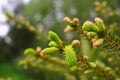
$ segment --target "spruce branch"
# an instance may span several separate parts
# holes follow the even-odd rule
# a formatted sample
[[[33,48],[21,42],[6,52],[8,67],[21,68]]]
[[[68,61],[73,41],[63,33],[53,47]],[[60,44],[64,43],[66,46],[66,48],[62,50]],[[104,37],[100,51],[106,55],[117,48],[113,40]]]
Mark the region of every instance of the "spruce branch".
[[[64,48],[63,46],[63,51],[65,51],[65,55],[67,54],[69,56],[64,56],[67,57],[67,63],[69,64],[67,65],[65,62],[58,61],[57,58],[53,58],[52,56],[52,58],[48,56],[40,56],[38,52],[38,54],[34,54],[36,53],[33,49],[29,48],[25,50],[25,54],[27,57],[25,60],[24,65],[27,64],[31,66],[39,69],[53,71],[63,73],[64,71],[67,72],[71,73],[72,72],[77,69],[79,73],[79,71],[82,71],[77,68],[82,67],[81,64],[76,64],[76,62],[73,61],[76,61],[76,60],[70,60],[74,58],[71,53],[74,52],[75,56],[76,56],[77,60],[77,63],[80,62],[84,63],[86,66],[89,66],[88,69],[92,69],[88,72],[87,73],[88,73],[92,71],[92,72],[94,71],[101,74],[102,75],[103,75],[110,80],[114,79],[113,78],[113,76],[109,74],[106,70],[101,68],[98,66],[87,57],[83,56],[81,56],[77,54],[73,51],[72,45],[69,45]],[[69,69],[65,71],[66,70],[58,69],[51,69],[51,67],[46,67],[48,66],[44,67],[37,64],[41,64],[39,63],[35,63],[37,62],[33,60],[42,60],[46,62],[61,66],[65,68],[65,67]],[[71,44],[75,43],[75,42],[74,40]],[[69,65],[73,65],[71,67],[69,66],[68,65]],[[76,66],[75,68],[73,67]],[[86,74],[86,72],[84,73]],[[23,65],[23,62],[22,63]]]
[[[48,37],[50,40],[48,47],[45,48],[41,50],[40,49],[37,55],[35,51],[35,50],[28,49],[30,50],[26,51],[25,50],[25,55],[32,56],[34,56],[36,60],[42,59],[43,61],[54,64],[55,65],[64,66],[68,68],[66,71],[70,73],[75,71],[77,69],[78,73],[80,71],[82,71],[77,68],[82,67],[82,64],[81,66],[80,62],[87,66],[87,67],[83,69],[83,70],[85,74],[90,73],[96,72],[107,78],[109,80],[113,80],[113,78],[118,78],[112,74],[114,73],[112,72],[110,67],[106,67],[102,68],[95,63],[96,62],[91,61],[88,57],[82,56],[77,54],[75,49],[80,45],[80,41],[78,40],[74,40],[69,44],[64,44],[64,42],[55,32],[51,31],[50,31],[48,35]],[[115,51],[119,52],[120,46],[120,39],[114,35],[110,33],[107,33],[107,31],[102,19],[98,18],[95,18],[95,22],[87,21],[81,27],[78,22],[79,20],[76,18],[75,18],[72,20],[65,16],[64,21],[67,22],[67,26],[64,31],[66,32],[71,31],[78,31],[82,34],[83,34],[89,38],[93,44],[94,49],[95,48],[101,46],[105,47],[105,49],[110,50],[108,49],[112,50],[111,49]],[[57,60],[51,59],[53,58],[48,55],[57,54],[55,53],[59,53],[63,55],[64,55],[65,61],[67,63],[62,63],[60,60],[60,62]],[[33,62],[32,64],[30,59],[29,58],[27,62],[23,62],[24,64],[28,64],[27,63],[33,66],[34,67],[40,68],[45,68],[43,66],[45,66],[43,62],[43,64],[42,67],[40,65],[38,66],[37,66],[38,64]],[[54,66],[50,67],[50,68],[50,70],[54,70],[60,72],[60,70],[56,69],[51,69]],[[65,72],[65,70],[61,68],[61,72]],[[47,66],[45,69],[47,70],[49,69]]]
[[[40,36],[42,36],[40,37],[46,39],[44,40],[49,40],[47,36],[45,34],[44,35],[42,31],[37,29],[36,27],[32,25],[27,21],[25,19],[23,16],[21,16],[18,18],[14,15],[16,14],[11,14],[7,12],[5,12],[5,14],[7,17],[7,22],[15,21],[18,25],[17,27],[18,29],[21,28],[25,27],[26,28],[30,31],[35,33]]]
[[[70,68],[63,60],[56,58],[58,57],[53,57],[45,56],[47,57],[40,56],[39,52],[37,52],[37,51],[32,53],[32,52],[29,51],[32,51],[30,49],[32,48],[27,48],[29,49],[26,49],[24,53],[26,57],[25,58],[25,59],[20,61],[19,64],[19,65],[23,65],[24,67],[24,69],[28,69],[28,66],[30,66],[34,68],[36,68],[42,70],[50,71],[62,73],[69,72],[70,73],[71,72]],[[52,67],[57,66],[54,68]],[[31,54],[28,54],[30,52]],[[38,54],[33,54],[36,53]]]
[[[113,78],[113,75],[110,75],[106,70],[101,68],[95,64],[95,63],[90,61],[87,57],[81,56],[75,53],[73,46],[73,44],[77,44],[78,42],[79,41],[75,40],[70,44],[72,45],[67,45],[66,47],[66,45],[60,48],[64,51],[62,51],[65,55],[66,63],[71,66],[73,66],[77,65],[78,62],[83,62],[81,63],[87,64],[85,65],[90,67],[88,68],[92,68],[92,70],[98,73],[100,73],[110,80],[114,79]],[[53,51],[52,53],[57,53]],[[57,36],[53,36],[51,37],[55,37]],[[48,53],[50,52],[52,51],[48,51]],[[45,49],[42,50],[43,52],[44,50]],[[63,43],[62,45],[64,45]],[[48,48],[44,48],[46,49]]]
[[[106,41],[103,43],[106,43],[102,46],[109,48],[109,51],[116,52],[118,52],[119,55],[120,49],[120,38],[113,34],[109,32],[109,33],[103,36],[103,39]]]
[[[83,63],[92,67],[93,67],[94,72],[100,73],[105,76],[108,80],[113,80],[113,75],[111,75],[103,69],[98,66],[96,66],[96,64],[92,62],[92,64],[90,66],[91,61],[87,58],[84,56],[77,55],[77,59]]]
[[[69,31],[74,31],[72,30],[78,31],[82,34],[85,34],[90,39],[92,43],[94,48],[101,46],[105,49],[110,52],[113,52],[117,54],[118,55],[120,55],[120,38],[117,36],[109,32],[108,32],[102,19],[97,17],[93,20],[95,21],[94,23],[90,21],[85,21],[82,26],[82,28],[78,22],[76,23],[74,23],[71,19],[67,17],[66,18],[65,16],[64,21],[68,23],[66,24],[69,25],[69,27],[72,27],[72,29],[68,29],[68,26],[67,27],[65,28],[65,32]],[[76,26],[73,26],[73,23],[74,25],[76,24]],[[78,19],[77,21],[79,21]],[[66,30],[67,28],[67,31]]]

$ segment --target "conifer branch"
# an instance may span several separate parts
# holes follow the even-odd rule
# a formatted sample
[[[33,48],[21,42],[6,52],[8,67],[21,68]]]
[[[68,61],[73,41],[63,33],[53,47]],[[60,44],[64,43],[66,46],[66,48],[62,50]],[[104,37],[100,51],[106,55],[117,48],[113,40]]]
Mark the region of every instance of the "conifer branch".
[[[85,34],[92,42],[93,43],[93,47],[95,47],[95,48],[100,46],[105,47],[103,48],[111,52],[115,52],[116,54],[120,55],[120,38],[113,34],[109,32],[107,32],[107,30],[105,26],[105,24],[104,24],[102,19],[96,17],[94,20],[96,22],[94,23],[90,21],[83,22],[85,23],[82,25],[82,29],[78,22],[80,20],[77,20],[76,24],[73,20],[75,19],[72,20],[67,17],[65,17],[64,20],[69,26],[69,27],[67,26],[64,31],[66,32],[76,30],[74,31],[78,31],[82,34]]]
[[[28,29],[30,31],[35,33],[40,36],[42,36],[40,37],[46,39],[44,40],[49,40],[47,36],[45,34],[44,35],[42,31],[37,29],[36,27],[32,25],[27,21],[26,21],[24,17],[22,16],[18,18],[13,14],[11,14],[7,12],[5,12],[5,14],[7,17],[7,22],[14,21],[16,22],[18,26],[17,27],[18,29],[24,27]]]

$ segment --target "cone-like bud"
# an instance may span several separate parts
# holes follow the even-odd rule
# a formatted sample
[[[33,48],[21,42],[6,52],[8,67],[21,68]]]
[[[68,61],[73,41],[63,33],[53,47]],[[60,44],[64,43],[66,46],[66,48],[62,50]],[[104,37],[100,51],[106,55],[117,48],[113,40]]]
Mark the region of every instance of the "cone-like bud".
[[[101,38],[99,39],[97,39],[96,42],[98,42],[100,45],[104,43],[102,42],[105,41]]]
[[[99,43],[95,41],[94,43],[93,41],[93,47],[96,48],[100,46],[100,43]]]
[[[105,41],[101,38],[99,39],[97,39],[97,40],[93,42],[93,46],[94,48],[99,47],[102,43],[103,45],[103,41]]]
[[[71,21],[69,17],[64,17],[63,21],[64,21],[68,23],[72,22]]]
[[[57,53],[59,49],[55,47],[49,47],[51,48],[46,48],[41,51],[42,53],[51,54],[53,53]]]
[[[58,45],[53,41],[51,41],[48,45],[51,47],[57,47]]]
[[[78,40],[73,40],[71,44],[73,47],[76,47],[80,45],[80,41]]]
[[[102,19],[97,17],[94,19],[96,25],[99,29],[99,31],[104,31],[105,30],[105,26]]]
[[[40,56],[48,56],[46,55],[48,54],[43,51],[41,51],[40,54]]]
[[[77,18],[73,18],[73,21],[74,23],[78,23],[79,19]]]
[[[64,50],[65,56],[65,60],[68,65],[73,66],[77,63],[77,58],[72,46],[73,45],[67,45],[69,46],[65,46]]]
[[[87,31],[94,32],[98,32],[99,30],[99,29],[94,23],[90,21],[87,21],[83,24],[82,29],[82,30]]]
[[[38,53],[32,48],[28,48],[24,51],[24,55],[29,55]]]
[[[95,68],[96,66],[97,65],[93,62],[91,62],[89,63],[90,67]]]
[[[69,25],[68,24],[64,30],[64,32],[68,32],[73,30],[74,28]]]
[[[49,38],[53,41],[58,44],[58,45],[62,43],[61,39],[59,37],[55,32],[51,31],[49,31]]]
[[[98,36],[98,34],[94,32],[87,32],[87,36],[91,38],[95,38],[93,37]]]
[[[36,52],[40,52],[42,50],[41,47],[37,46],[36,48]]]
[[[26,65],[27,63],[27,61],[23,60],[21,60],[21,62],[20,60],[18,64],[21,65]]]

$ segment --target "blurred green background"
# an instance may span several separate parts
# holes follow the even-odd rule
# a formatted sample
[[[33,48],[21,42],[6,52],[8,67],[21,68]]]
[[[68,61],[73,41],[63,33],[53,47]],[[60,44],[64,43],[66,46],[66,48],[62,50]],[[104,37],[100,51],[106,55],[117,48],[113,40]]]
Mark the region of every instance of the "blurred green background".
[[[47,35],[49,30],[55,31],[63,40],[67,40],[70,41],[77,38],[80,35],[73,32],[72,33],[64,33],[65,23],[64,25],[63,19],[66,15],[67,16],[71,18],[78,17],[80,20],[81,25],[84,21],[88,20],[92,20],[97,16],[103,18],[104,21],[106,25],[107,26],[111,25],[109,28],[109,30],[118,35],[120,35],[120,16],[110,16],[105,13],[103,14],[95,11],[95,7],[94,2],[97,0],[30,0],[30,2],[26,4],[22,3],[17,6],[16,7],[14,11],[15,15],[15,16],[19,17],[21,16],[25,16],[25,19],[31,23],[32,25],[41,30],[46,35]],[[19,67],[18,62],[19,60],[24,58],[23,52],[25,48],[31,47],[35,48],[37,46],[46,47],[48,42],[48,41],[43,39],[39,39],[38,34],[36,37],[36,34],[32,32],[31,32],[24,28],[20,29],[16,28],[17,24],[13,21],[14,22],[10,24],[10,29],[7,35],[3,37],[0,37],[0,78],[6,78],[6,79],[11,76],[12,80],[65,80],[64,76],[62,74],[54,73],[56,72],[42,71],[43,70],[38,71],[33,68],[32,68],[28,70],[24,70],[20,65]],[[108,2],[108,6],[112,9],[119,15],[120,15],[120,0],[105,0]],[[91,51],[89,43],[86,40],[82,39],[80,40],[83,40],[83,44],[87,45],[89,47],[84,46],[88,50],[84,50],[86,49],[82,48],[81,52],[82,51],[85,55],[89,55],[88,52],[98,52],[95,50]],[[93,60],[97,58],[100,59],[101,59],[99,54],[99,56],[95,55],[97,56],[93,58]],[[105,1],[103,0],[98,0],[101,1]],[[112,25],[114,23],[115,26]],[[21,0],[17,0],[19,1]]]

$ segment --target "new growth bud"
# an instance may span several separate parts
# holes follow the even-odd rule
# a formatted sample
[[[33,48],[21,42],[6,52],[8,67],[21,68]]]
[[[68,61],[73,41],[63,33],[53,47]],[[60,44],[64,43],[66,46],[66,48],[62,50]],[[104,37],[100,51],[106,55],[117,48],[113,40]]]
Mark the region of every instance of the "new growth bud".
[[[74,30],[72,29],[74,28],[69,25],[68,24],[64,30],[64,32],[68,32]]]
[[[70,18],[68,17],[64,17],[63,21],[64,19],[64,21],[69,23],[70,22],[71,22]]]
[[[102,19],[97,17],[94,19],[96,25],[99,29],[99,31],[104,31],[105,30],[105,26]]]
[[[80,45],[80,41],[78,40],[73,40],[71,44],[73,47],[79,46]]]
[[[29,55],[38,53],[32,48],[29,48],[24,51],[24,55]]]
[[[90,67],[95,68],[96,66],[96,64],[92,62],[89,63]]]
[[[77,18],[73,18],[73,22],[78,23],[79,21],[79,19]]]
[[[82,29],[82,30],[87,31],[92,31],[90,32],[94,31],[92,32],[98,32],[99,30],[97,26],[92,22],[91,21],[87,21],[83,24]]]
[[[93,41],[93,46],[94,48],[99,47],[102,43],[103,45],[103,41],[105,41],[101,38],[99,39],[95,39],[97,40]]]
[[[65,46],[64,50],[63,48],[65,55],[65,60],[68,65],[73,66],[77,63],[77,59],[74,49],[73,51],[73,47],[70,45],[66,46]]]
[[[93,42],[93,47],[96,48],[100,46],[101,45],[97,42]]]
[[[56,43],[53,41],[51,41],[48,45],[51,47],[57,47],[57,43]]]
[[[41,51],[41,47],[37,46],[36,49],[37,52],[40,52]]]
[[[26,65],[27,63],[27,61],[23,60],[21,60],[21,62],[20,60],[18,64],[21,65]]]
[[[51,48],[46,48],[41,51],[41,54],[45,54],[43,53],[48,54],[56,53],[60,50],[58,48],[54,47],[49,47]]]
[[[53,41],[59,45],[62,43],[61,39],[59,37],[55,32],[49,31],[49,38]]]
[[[43,51],[41,51],[40,54],[40,56],[48,56],[46,55],[48,54]]]
[[[94,32],[87,32],[87,36],[91,38],[95,38],[93,37],[98,36],[98,34]]]

